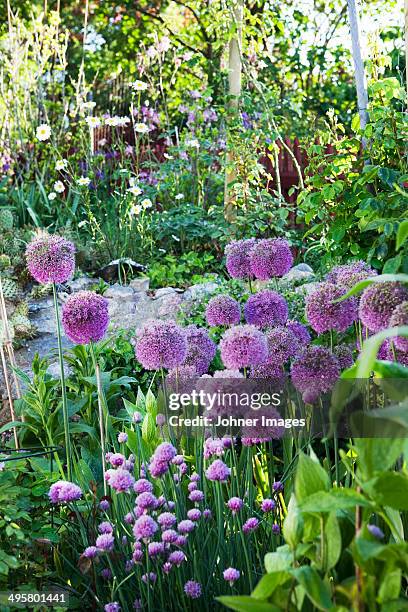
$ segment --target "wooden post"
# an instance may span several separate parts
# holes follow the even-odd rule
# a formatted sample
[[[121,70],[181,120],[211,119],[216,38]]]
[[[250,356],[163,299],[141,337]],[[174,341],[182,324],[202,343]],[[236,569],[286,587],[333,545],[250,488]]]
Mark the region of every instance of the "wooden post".
[[[242,78],[242,60],[241,56],[242,48],[242,33],[244,9],[244,0],[234,0],[234,6],[232,10],[232,15],[234,23],[235,31],[229,43],[228,56],[228,91],[230,98],[229,106],[232,112],[237,112],[239,105],[239,98],[241,94]],[[233,222],[236,216],[235,199],[230,186],[237,176],[233,166],[234,158],[233,152],[228,150],[226,160],[227,167],[225,174],[224,197],[224,215],[227,221]]]
[[[355,79],[357,95],[358,110],[360,118],[360,123],[361,129],[364,129],[368,121],[368,114],[367,110],[368,102],[368,96],[367,92],[365,70],[361,52],[359,21],[359,17],[357,7],[356,0],[347,0],[350,30],[352,45],[352,51],[354,66]],[[365,146],[365,142],[363,140],[363,146]]]

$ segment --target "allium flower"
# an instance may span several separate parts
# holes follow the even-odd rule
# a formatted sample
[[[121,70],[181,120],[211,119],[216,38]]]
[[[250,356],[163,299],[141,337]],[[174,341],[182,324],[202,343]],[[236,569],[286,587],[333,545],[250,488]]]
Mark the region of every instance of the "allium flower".
[[[185,583],[184,587],[184,591],[186,595],[192,599],[197,599],[201,596],[202,592],[201,584],[197,582],[192,580],[190,580]]]
[[[387,327],[395,309],[403,302],[408,300],[408,289],[400,283],[392,282],[383,282],[379,283],[375,283],[365,289],[360,299],[359,312],[360,319],[365,326],[372,332],[377,332]]]
[[[344,290],[340,287],[330,283],[325,282],[320,284],[310,293],[306,297],[306,317],[312,328],[319,334],[331,330],[343,332],[356,320],[358,315],[357,308],[357,301],[354,297],[338,302],[334,302],[344,294]]]
[[[291,358],[296,356],[300,350],[299,342],[293,332],[287,327],[280,326],[269,330],[266,334],[269,352],[268,362],[269,364],[274,363],[278,366],[282,366],[284,364]]]
[[[281,366],[277,365],[274,361],[273,356],[270,356],[265,362],[259,365],[252,367],[250,373],[250,378],[269,379],[271,384],[276,387],[283,387],[286,379],[286,374]]]
[[[179,535],[175,543],[175,545],[181,548],[182,547],[186,545],[187,541],[187,535]]]
[[[223,573],[223,577],[225,581],[229,582],[230,586],[232,586],[236,580],[237,581],[240,577],[240,571],[234,568],[231,567],[226,569]]]
[[[390,318],[389,323],[390,327],[408,326],[408,301],[404,301],[395,308]],[[408,338],[406,337],[399,336],[393,338],[392,341],[396,348],[402,351],[408,352]]]
[[[239,303],[233,298],[228,295],[219,295],[210,299],[206,308],[206,319],[209,326],[229,326],[241,323],[240,322],[241,316],[241,309]]]
[[[382,539],[384,538],[384,534],[383,532],[377,525],[373,524],[368,524],[367,527],[368,531],[376,538],[378,539]]]
[[[90,342],[97,342],[102,339],[105,334],[109,324],[108,303],[104,297],[91,291],[80,291],[68,297],[63,307],[62,314],[62,322],[65,333],[69,339],[75,343],[82,344],[87,344]]]
[[[177,521],[177,519],[175,515],[169,512],[164,512],[157,517],[157,520],[162,530],[165,530],[171,528]]]
[[[311,337],[309,332],[305,325],[295,320],[291,320],[286,322],[286,327],[292,331],[298,340],[299,344],[306,346],[310,343]]]
[[[148,515],[144,515],[137,519],[134,525],[133,530],[134,535],[137,540],[149,540],[154,534],[157,531],[158,527],[157,523]]]
[[[284,487],[283,488],[283,483],[280,481],[275,481],[272,486],[274,492],[282,492]]]
[[[108,483],[117,493],[126,492],[134,485],[135,480],[133,476],[128,472],[130,471],[120,468],[114,470],[108,470],[105,475]]]
[[[155,557],[165,553],[165,547],[163,542],[152,542],[148,544],[148,553],[149,557]]]
[[[352,350],[347,344],[341,344],[336,346],[333,350],[333,354],[337,357],[341,370],[347,369],[352,366],[354,362]]]
[[[200,475],[196,473],[194,473],[190,476],[190,480],[193,482],[199,482],[200,480]]]
[[[144,558],[144,552],[140,549],[135,549],[132,555],[132,560],[136,563],[138,564],[141,563]]]
[[[67,503],[79,500],[82,496],[82,492],[81,488],[77,485],[71,482],[65,481],[59,481],[51,485],[48,495],[51,502],[55,504],[62,503]]]
[[[171,553],[170,554],[168,558],[168,563],[169,561],[172,565],[179,566],[185,561],[186,561],[186,555],[181,551],[178,550]]]
[[[148,573],[150,574],[144,573],[141,578],[144,583],[155,583],[157,579],[157,577],[156,573],[152,572]]]
[[[158,427],[162,427],[164,426],[166,422],[166,418],[164,414],[162,413],[158,413],[156,416],[156,424]],[[180,369],[184,369],[182,365]],[[173,370],[169,372],[173,372],[175,370]]]
[[[134,523],[135,519],[135,515],[133,513],[129,512],[124,517],[124,521],[125,523],[130,525]]]
[[[225,448],[223,443],[221,439],[217,438],[210,438],[205,439],[204,446],[203,455],[206,460],[212,456],[222,456],[225,452]]]
[[[120,453],[107,453],[106,456],[106,460],[115,468],[123,466],[126,462],[126,459],[124,455]]]
[[[168,388],[172,391],[179,392],[189,392],[192,385],[197,376],[196,368],[192,365],[182,365],[174,369],[170,369],[166,377],[166,384]],[[165,422],[165,415],[160,415],[164,418],[164,422],[161,423],[161,427]],[[156,424],[159,425],[159,424],[156,417]]]
[[[276,523],[275,522],[272,526],[272,533],[275,535],[279,535],[281,531],[281,530],[280,526]]]
[[[84,549],[83,556],[86,558],[92,559],[96,557],[99,553],[99,549],[95,546],[90,546]]]
[[[204,519],[208,520],[209,519],[212,517],[212,513],[210,509],[206,508],[208,509],[204,509],[202,514]]]
[[[215,355],[216,351],[216,345],[210,337],[206,329],[194,325],[190,325],[185,328],[185,336],[187,340],[187,355],[184,364],[185,365],[194,367],[196,372],[199,376],[207,372],[211,362]]]
[[[249,253],[256,243],[256,239],[252,238],[250,239],[234,241],[228,244],[225,249],[226,261],[226,269],[232,278],[246,279],[252,276],[250,265]]]
[[[162,532],[162,541],[167,544],[172,544],[176,542],[178,538],[178,534],[175,530],[171,529],[166,529],[166,530]]]
[[[331,390],[340,375],[340,367],[337,359],[327,348],[320,346],[309,346],[304,351],[293,363],[291,369],[291,378],[294,386],[302,395],[304,401],[308,403],[312,403],[318,398],[320,394]]]
[[[184,332],[175,322],[171,321],[149,320],[137,334],[136,349],[136,357],[146,370],[158,370],[162,368],[172,369],[182,365],[187,355],[187,341]]]
[[[164,574],[169,574],[172,568],[173,567],[171,563],[167,562],[165,562],[162,567]]]
[[[200,489],[199,491],[198,489],[191,492],[188,497],[190,501],[195,502],[193,503],[198,503],[204,500],[204,494]]]
[[[148,492],[152,492],[153,490],[153,486],[151,482],[146,479],[143,479],[143,478],[136,481],[133,487],[135,493],[139,494],[141,493]]]
[[[28,244],[26,251],[27,266],[30,273],[36,281],[42,284],[53,283],[63,283],[72,278],[75,268],[75,248],[74,244],[60,236],[41,233]]]
[[[280,325],[285,325],[288,317],[288,307],[285,299],[279,294],[272,290],[265,289],[251,296],[247,301],[244,307],[244,313],[247,323],[263,328],[266,327],[274,327]]]
[[[264,499],[261,504],[261,508],[262,512],[267,513],[268,513],[274,510],[276,506],[276,504],[274,500],[270,499],[266,498],[268,499]]]
[[[259,364],[266,360],[268,353],[267,341],[265,335],[252,325],[243,325],[229,328],[223,335],[220,343],[221,357],[225,366],[230,369],[238,369]]]
[[[98,527],[98,532],[101,534],[112,533],[113,531],[113,527],[111,523],[107,521],[103,521],[105,522],[100,523]]]
[[[95,543],[97,548],[103,551],[109,551],[113,550],[114,544],[114,536],[110,533],[105,533],[98,536]]]
[[[157,498],[150,492],[143,492],[137,496],[135,501],[136,505],[145,511],[157,508],[158,504]]]
[[[124,432],[120,432],[118,435],[118,443],[126,443],[128,439],[128,435]]]
[[[245,533],[246,534],[251,532],[257,529],[259,525],[259,520],[255,517],[250,517],[244,524],[242,528],[244,534]]]
[[[105,511],[109,510],[110,506],[110,504],[108,500],[106,499],[102,499],[99,504],[99,508],[103,511]]]
[[[113,602],[106,604],[104,607],[104,612],[120,612],[121,610],[121,608],[118,602]]]
[[[112,573],[110,569],[111,568],[103,568],[101,572],[101,577],[106,580],[110,580],[112,577]]]
[[[194,530],[195,526],[194,522],[188,519],[186,519],[179,522],[177,528],[180,534],[184,535],[189,533]]]
[[[158,478],[165,474],[168,471],[169,467],[169,463],[165,461],[159,461],[157,458],[153,457],[152,460],[149,465],[149,471],[153,478]]]
[[[194,522],[198,521],[201,517],[201,512],[199,509],[195,508],[188,510],[187,515],[188,519],[194,521]]]
[[[242,509],[243,505],[243,501],[241,498],[237,497],[233,497],[228,500],[227,505],[230,510],[234,514],[238,512]]]
[[[190,494],[193,491],[198,489],[198,485],[197,482],[193,481],[188,484],[188,490]]]
[[[366,262],[360,260],[351,263],[334,267],[328,274],[326,278],[328,282],[340,285],[346,290],[350,289],[357,283],[373,276],[377,275],[377,271],[373,270]]]
[[[171,462],[173,458],[177,455],[177,450],[172,444],[167,442],[163,442],[155,449],[154,453],[154,457],[159,461]]]
[[[223,370],[218,370],[214,372],[213,377],[215,379],[239,379],[244,378],[243,374],[237,369],[225,369]]]
[[[408,366],[408,352],[397,349],[390,338],[386,344],[386,360],[391,361],[396,361],[404,366]]]
[[[138,411],[137,411],[133,413],[132,418],[133,423],[137,424],[142,422],[143,421],[143,417],[141,413]]]
[[[220,459],[216,459],[207,469],[206,472],[206,476],[208,480],[215,481],[225,482],[229,477],[231,473],[231,469],[222,461]]]
[[[293,257],[290,249],[289,244],[285,239],[267,239],[259,240],[252,248],[250,252],[250,269],[252,274],[258,279],[263,280],[267,280],[273,277],[280,277],[287,273],[291,268],[293,264]]]

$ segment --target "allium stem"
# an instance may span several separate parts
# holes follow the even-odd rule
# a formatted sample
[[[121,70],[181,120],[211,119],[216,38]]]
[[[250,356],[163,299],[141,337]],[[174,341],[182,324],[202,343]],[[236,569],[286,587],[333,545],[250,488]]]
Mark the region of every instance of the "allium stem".
[[[70,440],[69,425],[68,406],[66,390],[64,366],[63,354],[62,350],[61,329],[58,304],[56,283],[53,283],[53,295],[56,323],[58,350],[62,396],[62,403],[64,427],[65,444],[67,468],[67,477],[70,482],[72,478],[72,470],[71,451]]]
[[[103,479],[104,495],[107,496],[107,484],[105,476],[106,472],[106,458],[104,422],[103,403],[103,391],[101,381],[100,370],[99,365],[97,360],[93,343],[91,341],[90,345],[92,357],[94,365],[96,381],[97,391],[99,422],[101,449],[102,468],[103,474]]]

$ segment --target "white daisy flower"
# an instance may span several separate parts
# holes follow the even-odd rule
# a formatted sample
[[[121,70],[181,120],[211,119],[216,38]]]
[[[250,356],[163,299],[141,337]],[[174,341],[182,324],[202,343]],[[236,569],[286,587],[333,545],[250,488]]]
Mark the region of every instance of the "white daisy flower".
[[[51,135],[51,127],[46,124],[42,124],[37,127],[36,131],[36,135],[37,139],[41,141],[45,141],[49,139]]]
[[[90,179],[91,178],[82,176],[82,177],[79,178],[77,182],[78,182],[78,185],[83,186],[88,186],[90,183]]]
[[[59,159],[61,160],[57,160],[56,165],[55,167],[57,171],[61,171],[66,169],[68,164],[68,161],[65,159]]]
[[[149,127],[144,123],[135,123],[134,128],[137,133],[144,134],[149,132]]]
[[[138,196],[142,194],[142,190],[137,185],[133,185],[127,189],[127,192],[130,193],[135,196]]]
[[[145,209],[152,207],[152,201],[148,198],[146,198],[141,201],[141,206]]]
[[[137,92],[139,92],[146,91],[148,88],[148,84],[140,80],[137,80],[131,84],[132,89]]]
[[[89,127],[92,128],[96,128],[100,126],[101,125],[101,121],[99,117],[92,116],[88,116],[85,120]]]
[[[53,187],[55,192],[58,193],[63,193],[65,189],[65,187],[62,181],[56,181]]]
[[[179,194],[175,195],[175,200],[180,200],[184,198],[184,194],[182,193],[177,193]]]
[[[52,192],[48,194],[48,200],[51,201],[55,200],[57,196],[58,195],[54,192]]]
[[[133,205],[130,211],[131,216],[132,215],[139,215],[142,211],[142,207],[139,205]]]

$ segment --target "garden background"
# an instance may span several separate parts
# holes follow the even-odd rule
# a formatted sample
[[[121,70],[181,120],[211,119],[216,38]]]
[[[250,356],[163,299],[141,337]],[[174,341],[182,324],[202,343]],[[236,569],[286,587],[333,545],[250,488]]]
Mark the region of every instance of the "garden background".
[[[259,612],[281,610],[402,610],[407,608],[408,528],[407,418],[408,334],[407,7],[401,2],[320,0],[282,3],[264,0],[46,1],[7,0],[0,9],[0,354],[0,590],[20,593],[56,591],[69,596],[72,610],[235,610]],[[226,435],[206,429],[177,437],[167,422],[169,390],[254,388],[252,382],[284,394],[283,414],[268,408],[278,424],[270,431],[241,431]],[[338,419],[351,405],[370,417],[366,430],[355,416],[345,436],[337,432]],[[286,433],[279,417],[300,417],[308,423],[307,431]],[[0,609],[12,609],[19,602],[0,598]],[[23,604],[40,609],[33,599]]]

